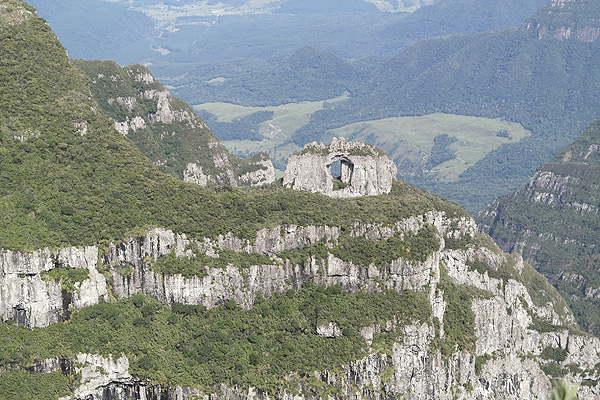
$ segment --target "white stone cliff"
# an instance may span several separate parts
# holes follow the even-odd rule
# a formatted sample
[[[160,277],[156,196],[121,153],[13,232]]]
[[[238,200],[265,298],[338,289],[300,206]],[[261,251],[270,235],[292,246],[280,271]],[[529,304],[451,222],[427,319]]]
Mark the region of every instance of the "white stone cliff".
[[[397,169],[393,161],[380,150],[371,145],[364,143],[346,142],[345,138],[334,138],[329,145],[313,143],[305,145],[304,150],[291,156],[288,162],[283,179],[283,185],[289,188],[321,193],[333,197],[344,198],[362,196],[386,194],[390,192],[393,180],[396,176]],[[340,178],[336,179],[332,177],[331,165],[340,162]]]
[[[44,326],[59,320],[65,311],[80,308],[107,296],[105,278],[96,271],[99,255],[103,268],[108,268],[112,274],[110,280],[115,297],[126,297],[139,291],[167,303],[178,302],[212,307],[232,299],[245,308],[251,307],[256,293],[268,296],[272,292],[298,288],[306,280],[326,285],[339,284],[347,291],[392,289],[425,291],[429,296],[434,315],[442,320],[445,312],[444,293],[438,289],[443,266],[452,280],[458,284],[473,286],[491,293],[488,297],[472,301],[477,337],[473,351],[458,351],[446,358],[432,345],[436,335],[443,335],[443,327],[436,328],[433,321],[401,327],[403,334],[388,354],[372,350],[370,355],[333,371],[314,372],[313,376],[327,386],[338,389],[336,399],[375,399],[394,398],[421,399],[545,399],[550,387],[550,380],[542,370],[539,356],[545,347],[567,349],[568,357],[559,365],[578,364],[583,371],[580,375],[566,375],[571,381],[598,380],[595,364],[600,362],[600,339],[560,327],[551,332],[540,332],[531,328],[534,317],[557,325],[572,324],[573,318],[560,302],[536,303],[518,276],[531,269],[518,258],[513,259],[515,278],[505,280],[494,278],[469,266],[475,259],[484,262],[492,270],[497,270],[508,262],[508,256],[484,245],[462,249],[447,248],[444,241],[475,236],[475,225],[469,217],[449,218],[442,212],[433,212],[399,221],[393,227],[374,224],[356,224],[350,235],[377,239],[417,232],[427,226],[434,226],[441,239],[440,247],[423,262],[399,259],[386,266],[358,266],[329,255],[326,260],[312,259],[306,265],[293,265],[284,259],[277,265],[254,266],[244,270],[232,265],[225,268],[207,268],[207,276],[188,278],[161,274],[152,270],[152,260],[171,252],[180,257],[192,256],[190,248],[197,248],[209,255],[220,249],[260,253],[275,257],[283,250],[303,247],[324,239],[335,244],[341,234],[339,228],[328,226],[282,226],[259,231],[253,241],[228,235],[196,241],[163,229],[154,229],[144,236],[131,238],[118,245],[112,245],[101,255],[95,247],[64,249],[55,253],[45,251],[28,254],[2,252],[0,268],[0,305],[4,319],[13,319],[29,327]],[[317,399],[303,379],[298,380],[298,394],[283,392],[270,396],[255,389],[223,386],[214,394],[202,394],[189,388],[162,388],[129,377],[124,357],[111,359],[90,355],[79,355],[84,380],[72,399],[101,400],[125,400],[131,398],[192,399],[194,395],[206,400],[227,399]],[[69,304],[62,295],[59,283],[43,281],[40,273],[67,263],[73,268],[87,268],[90,278],[78,285]],[[369,349],[375,332],[393,328],[394,321],[385,326],[361,327],[361,332]],[[600,399],[600,389],[596,386],[581,386],[579,393],[581,399]],[[321,328],[322,336],[337,336],[336,326],[329,324]],[[131,266],[133,273],[121,275],[119,266]]]

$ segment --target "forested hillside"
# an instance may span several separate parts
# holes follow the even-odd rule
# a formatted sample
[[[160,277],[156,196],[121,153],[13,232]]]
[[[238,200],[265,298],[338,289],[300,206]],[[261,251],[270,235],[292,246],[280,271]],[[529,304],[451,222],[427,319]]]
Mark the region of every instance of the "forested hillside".
[[[550,35],[539,38],[537,30],[529,29],[527,21],[520,30],[435,39],[421,42],[385,64],[365,89],[357,91],[349,100],[313,114],[311,122],[294,134],[294,141],[299,143],[317,139],[324,131],[354,122],[401,115],[421,115],[434,112],[501,118],[520,123],[534,135],[518,143],[503,145],[461,175],[460,180],[449,185],[439,182],[428,182],[427,177],[410,179],[412,183],[419,184],[458,202],[473,212],[492,200],[494,193],[498,194],[523,182],[535,167],[551,157],[555,152],[571,140],[598,116],[598,102],[600,98],[600,84],[597,60],[600,56],[600,42],[596,40],[579,40],[575,36],[563,41]],[[534,18],[537,24],[545,23],[550,26],[565,18],[576,22],[581,15],[585,26],[589,10],[587,3],[575,2],[586,5],[559,15],[543,8]],[[596,23],[590,23],[589,29],[597,29]]]
[[[582,327],[596,335],[600,335],[600,302],[598,298],[600,275],[597,267],[599,258],[600,238],[597,233],[600,228],[598,220],[598,188],[600,184],[600,121],[596,121],[574,142],[563,149],[549,162],[539,167],[528,185],[511,194],[499,198],[489,207],[477,215],[477,220],[482,230],[489,234],[506,251],[519,252],[554,284],[568,301]]]
[[[550,391],[550,379],[559,378],[582,382],[582,395],[598,396],[600,341],[579,331],[565,302],[546,280],[518,256],[503,254],[488,236],[476,234],[474,221],[460,207],[400,181],[393,182],[390,194],[341,199],[285,188],[276,183],[260,189],[240,189],[228,186],[201,187],[160,171],[128,137],[114,129],[118,112],[137,117],[157,115],[136,91],[162,89],[140,65],[122,69],[111,63],[90,62],[87,76],[73,64],[45,21],[35,15],[33,8],[19,0],[6,0],[0,7],[0,200],[0,396],[4,399],[128,400],[132,398],[190,399],[249,399],[267,395],[276,399],[365,398],[451,399],[504,398],[513,394],[524,399],[539,399]]]

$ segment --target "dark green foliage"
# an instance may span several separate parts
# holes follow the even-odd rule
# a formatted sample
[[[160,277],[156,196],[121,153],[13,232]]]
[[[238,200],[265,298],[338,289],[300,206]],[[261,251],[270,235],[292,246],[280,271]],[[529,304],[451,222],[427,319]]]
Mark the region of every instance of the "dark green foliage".
[[[491,293],[471,286],[455,284],[449,276],[445,268],[441,267],[441,279],[437,289],[443,292],[444,300],[447,304],[443,319],[444,332],[445,336],[443,340],[439,335],[439,324],[436,329],[436,337],[432,344],[434,348],[440,349],[441,353],[447,357],[454,353],[457,349],[472,352],[475,350],[476,335],[475,328],[475,315],[471,307],[473,298],[487,298],[491,296]]]
[[[37,374],[19,370],[0,373],[0,398],[3,400],[20,400],[24,399],[31,400],[43,400],[54,399],[71,395],[73,386],[68,377],[58,373]]]
[[[568,372],[568,370],[564,368],[562,368],[555,362],[551,362],[540,367],[545,374],[551,377],[556,378],[561,378],[565,376]]]
[[[272,111],[259,111],[247,116],[234,119],[232,122],[218,122],[216,116],[206,111],[199,113],[199,114],[206,122],[217,137],[221,140],[254,140],[261,141],[264,137],[258,132],[258,125],[263,122],[273,118],[274,112]]]
[[[547,347],[545,348],[544,348],[541,354],[541,358],[547,360],[552,360],[557,362],[561,362],[565,360],[568,354],[568,350],[559,348],[551,347]]]
[[[503,129],[499,131],[498,131],[496,135],[498,137],[506,138],[510,138],[510,134],[508,130],[504,129]]]
[[[478,375],[482,373],[483,367],[487,361],[491,360],[492,358],[493,357],[488,354],[485,355],[476,357],[475,362],[475,373]]]
[[[96,61],[75,60],[71,61],[87,75],[92,93],[100,106],[110,117],[119,122],[142,118],[145,124],[145,128],[129,131],[128,136],[140,149],[142,153],[161,166],[162,171],[182,177],[187,164],[193,162],[203,167],[204,174],[213,173],[215,169],[212,156],[213,151],[207,144],[217,141],[215,137],[188,105],[178,99],[170,99],[169,106],[174,115],[186,113],[188,120],[180,121],[176,116],[171,123],[155,122],[158,109],[157,97],[147,98],[157,92],[165,92],[165,88],[156,81],[140,80],[139,76],[151,76],[149,71],[141,65],[119,66],[114,61]],[[216,150],[223,150],[218,145]],[[119,103],[118,99],[126,99]]]
[[[426,169],[431,169],[445,162],[456,158],[455,151],[448,147],[457,140],[457,139],[446,134],[439,134],[434,139],[434,144],[430,154],[425,165]]]
[[[160,170],[182,178],[184,171],[189,163],[193,163],[202,168],[204,175],[211,175],[213,180],[233,184],[224,169],[215,165],[215,157],[221,159],[225,157],[228,162],[224,161],[233,171],[236,176],[259,169],[265,166],[252,164],[268,157],[263,153],[249,160],[237,158],[229,154],[191,107],[179,99],[167,97],[168,105],[163,102],[159,111],[159,93],[167,95],[165,88],[151,77],[150,71],[141,65],[119,66],[114,61],[98,61],[72,60],[88,77],[91,90],[99,105],[110,117],[119,122],[129,121],[142,118],[145,126],[134,130],[130,129],[127,135],[145,155],[158,165]],[[260,112],[241,121],[236,121],[242,131],[250,123],[255,124],[272,115],[272,112]],[[168,110],[171,114],[167,117],[163,117]]]
[[[355,332],[358,327],[382,324],[396,317],[401,325],[410,321],[426,322],[431,314],[426,293],[405,292],[361,293],[347,294],[337,287],[325,288],[307,282],[299,292],[291,291],[274,295],[268,299],[259,297],[254,308],[246,312],[231,302],[207,311],[204,307],[175,304],[170,307],[139,294],[114,304],[104,303],[89,307],[73,314],[69,323],[60,323],[41,329],[28,330],[6,324],[0,326],[0,342],[5,343],[0,354],[0,363],[17,362],[23,365],[31,364],[34,360],[85,353],[126,355],[133,361],[129,371],[136,377],[167,385],[186,385],[211,391],[213,385],[223,382],[257,387],[272,393],[286,383],[280,378],[295,370],[300,373],[326,369],[358,359],[366,355],[364,339]],[[340,338],[324,338],[316,335],[316,325],[335,322],[346,333]],[[380,334],[379,343],[385,343],[382,337],[398,338],[399,332],[393,331]],[[22,387],[22,382],[15,389]]]
[[[424,226],[417,234],[407,233],[403,239],[398,234],[388,239],[378,240],[372,240],[361,237],[348,237],[340,240],[339,244],[330,250],[333,255],[345,261],[364,266],[368,266],[372,264],[379,266],[389,265],[391,262],[401,258],[418,261],[424,261],[434,252],[439,250],[440,244],[436,229],[431,226]]]
[[[231,264],[239,268],[247,268],[254,265],[272,265],[278,262],[261,254],[255,253],[237,252],[226,249],[217,249],[218,258],[210,257],[197,251],[193,257],[177,257],[174,252],[169,253],[158,258],[155,262],[151,262],[151,269],[155,271],[169,275],[180,274],[187,278],[194,276],[206,276],[205,267],[211,267],[224,268]]]
[[[1,25],[0,40],[3,51],[0,74],[0,248],[22,250],[73,245],[94,245],[122,239],[128,232],[139,232],[148,227],[159,226],[194,237],[213,237],[230,232],[240,237],[253,238],[257,230],[282,224],[338,226],[349,229],[356,221],[391,225],[402,218],[436,209],[444,210],[450,215],[465,215],[463,211],[437,197],[400,182],[394,184],[391,195],[338,200],[318,195],[282,189],[276,185],[260,190],[242,191],[227,187],[207,189],[185,183],[161,173],[129,140],[113,130],[111,120],[98,110],[98,103],[89,97],[88,79],[70,64],[62,48],[44,21],[33,16],[20,25]],[[142,66],[132,66],[122,69],[115,64],[97,62],[79,63],[88,66],[92,77],[103,68],[113,69],[118,83],[123,80],[123,87],[135,94],[138,89],[130,77],[146,72]],[[118,93],[110,91],[121,87],[108,85],[100,103]],[[88,132],[83,135],[78,132],[85,121]],[[145,89],[160,88],[156,82]]]
[[[65,266],[56,267],[48,271],[42,271],[41,274],[42,279],[49,281],[59,281],[62,289],[68,292],[72,292],[75,291],[75,284],[89,279],[89,274],[87,269],[83,268],[71,268],[69,265]]]
[[[558,332],[564,330],[563,326],[554,325],[547,321],[534,316],[532,316],[532,322],[528,328],[542,333],[549,332]]]

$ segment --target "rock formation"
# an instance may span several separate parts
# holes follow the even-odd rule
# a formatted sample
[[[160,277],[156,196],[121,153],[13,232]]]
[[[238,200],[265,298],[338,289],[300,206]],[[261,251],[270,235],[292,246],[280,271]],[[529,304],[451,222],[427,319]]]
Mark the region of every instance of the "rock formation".
[[[141,65],[132,65],[121,67],[112,61],[97,61],[75,60],[76,65],[88,75],[91,90],[98,101],[98,105],[113,119],[115,129],[132,140],[153,163],[165,171],[178,176],[186,181],[203,186],[210,184],[238,186],[258,186],[274,182],[275,178],[274,166],[266,153],[261,153],[249,159],[241,159],[230,154],[205,123],[188,104],[174,97],[155,79],[147,68]]]
[[[563,296],[571,302],[572,307],[580,310],[578,322],[583,329],[596,335],[600,334],[600,328],[597,318],[598,312],[599,274],[597,266],[600,255],[600,238],[597,233],[600,228],[598,200],[598,189],[600,185],[600,120],[593,124],[575,141],[563,149],[549,162],[539,167],[527,185],[510,194],[498,198],[486,209],[476,216],[481,231],[490,235],[504,251],[521,253],[526,261],[535,266],[557,285]]]
[[[396,175],[397,169],[393,161],[377,148],[369,144],[348,142],[343,138],[334,138],[330,145],[313,143],[307,144],[301,152],[291,155],[283,179],[283,185],[289,188],[321,193],[333,197],[345,198],[352,197],[385,194],[391,192],[392,182]],[[332,177],[332,165],[339,163],[340,173],[339,177]]]
[[[103,293],[93,281],[93,269],[107,270],[114,296],[125,298],[139,291],[167,303],[203,304],[210,308],[232,299],[245,308],[250,308],[257,293],[268,296],[272,293],[298,288],[307,281],[325,285],[340,284],[345,291],[415,290],[428,293],[434,318],[442,324],[428,323],[402,326],[402,334],[390,353],[373,350],[369,356],[332,371],[314,372],[314,378],[322,384],[336,390],[340,399],[371,399],[404,396],[408,399],[483,399],[500,398],[545,399],[551,383],[543,369],[551,361],[543,361],[539,354],[546,348],[562,349],[568,355],[559,366],[578,365],[579,371],[569,372],[568,379],[593,382],[599,377],[594,365],[600,362],[600,339],[580,334],[568,328],[573,322],[573,317],[559,297],[536,298],[525,285],[532,269],[516,256],[507,256],[490,243],[460,248],[445,243],[476,239],[475,224],[469,217],[449,217],[443,212],[433,211],[401,220],[391,227],[374,224],[357,224],[349,234],[375,240],[418,233],[432,225],[442,243],[423,262],[399,259],[388,265],[357,265],[329,254],[327,258],[311,257],[308,263],[296,265],[285,259],[274,265],[254,266],[244,270],[232,264],[225,268],[207,267],[206,276],[189,278],[153,272],[152,263],[161,256],[172,252],[178,257],[193,257],[192,249],[197,248],[208,255],[224,248],[238,252],[267,254],[275,258],[282,251],[306,246],[324,239],[332,243],[342,240],[339,228],[328,226],[280,226],[259,231],[253,240],[243,239],[230,235],[194,240],[163,229],[154,229],[144,236],[131,238],[119,244],[112,244],[100,254],[100,264],[96,265],[98,248],[70,248],[54,254],[47,252],[27,255],[4,251],[0,272],[1,282],[13,282],[10,289],[2,285],[4,294],[31,281],[40,281],[41,271],[61,265],[47,260],[67,262],[74,268],[88,268],[90,278],[77,286],[72,298],[99,299]],[[72,399],[85,400],[125,400],[131,397],[187,400],[194,398],[212,400],[232,398],[245,399],[318,399],[306,382],[298,381],[298,396],[284,391],[269,395],[256,389],[224,385],[211,395],[186,388],[162,388],[136,379],[127,373],[127,359],[122,357],[115,361],[98,356],[80,355],[72,361],[85,378]],[[476,288],[487,294],[472,301],[477,340],[472,351],[455,351],[444,356],[435,345],[436,339],[444,335],[443,321],[447,306],[446,294],[438,288],[444,272],[457,284]],[[15,301],[2,295],[2,310],[9,310],[3,318],[11,318],[28,326],[42,326],[54,322],[67,309],[76,309],[78,304],[65,302],[57,293],[49,310],[34,298],[61,291],[49,284],[36,288],[39,292],[28,305],[26,295],[17,302],[30,311],[21,317],[9,311],[15,309]],[[367,347],[371,345],[375,333],[391,329],[395,323],[390,320],[386,326],[368,326],[359,329]],[[586,385],[580,389],[580,398],[599,399],[600,395],[597,385]],[[322,336],[333,337],[341,335],[333,322],[316,328]],[[552,330],[537,330],[531,326],[537,319],[554,323]],[[483,262],[488,271],[472,267]],[[41,367],[37,372],[52,372]],[[51,359],[42,364],[54,365]]]

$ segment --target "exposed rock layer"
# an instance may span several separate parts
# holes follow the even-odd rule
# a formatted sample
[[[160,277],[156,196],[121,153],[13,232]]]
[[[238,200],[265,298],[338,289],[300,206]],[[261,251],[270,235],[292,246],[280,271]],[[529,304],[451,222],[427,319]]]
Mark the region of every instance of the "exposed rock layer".
[[[427,291],[436,317],[443,321],[445,310],[444,292],[437,290],[443,268],[457,284],[475,286],[490,295],[473,302],[477,340],[472,352],[458,351],[446,358],[433,345],[435,337],[443,334],[443,329],[432,322],[398,327],[403,333],[389,354],[377,352],[333,371],[314,372],[313,376],[325,386],[336,389],[336,399],[374,399],[404,396],[409,399],[476,399],[499,398],[545,399],[551,382],[539,366],[545,363],[538,357],[546,346],[568,350],[568,358],[560,365],[577,364],[584,372],[573,379],[598,379],[594,367],[600,360],[600,340],[559,328],[552,332],[540,332],[530,327],[535,317],[559,325],[571,325],[573,317],[558,299],[534,300],[519,277],[531,269],[518,258],[509,258],[498,250],[485,245],[460,249],[446,248],[445,241],[474,237],[475,226],[472,220],[465,218],[450,219],[438,211],[402,220],[390,228],[374,224],[355,225],[351,234],[376,239],[417,232],[427,226],[433,226],[440,235],[441,245],[423,262],[399,259],[386,266],[362,266],[340,260],[330,254],[326,260],[313,258],[303,267],[285,261],[279,264],[241,269],[232,265],[226,268],[207,268],[207,276],[188,278],[160,274],[152,270],[151,260],[172,252],[181,257],[191,256],[191,249],[197,247],[209,255],[220,249],[249,252],[258,252],[276,257],[279,252],[312,244],[323,239],[334,242],[340,238],[340,228],[325,226],[284,226],[259,231],[254,240],[245,240],[229,235],[197,242],[163,229],[155,229],[145,236],[132,238],[118,245],[111,245],[101,258],[101,263],[113,273],[110,281],[117,297],[125,297],[137,292],[143,292],[164,302],[181,302],[211,307],[233,298],[245,308],[250,307],[257,292],[267,294],[298,287],[308,280],[324,285],[340,284],[348,291],[393,289]],[[180,388],[165,389],[136,380],[128,375],[126,359],[111,359],[81,354],[76,361],[85,379],[73,398],[90,400],[161,399],[190,399],[197,395],[206,400],[229,399],[315,399],[323,397],[305,378],[290,376],[298,386],[300,396],[285,392],[267,395],[255,389],[223,386],[213,394],[202,394],[192,389]],[[106,293],[92,284],[97,260],[98,248],[68,248],[56,254],[47,251],[26,255],[8,252],[3,253],[1,267],[3,282],[27,282],[40,279],[40,272],[60,265],[49,261],[54,259],[76,268],[88,268],[90,279],[80,284],[72,297],[92,302]],[[28,306],[27,326],[42,326],[61,319],[63,300],[49,295],[60,290],[45,282],[35,289],[51,300],[48,310],[35,301]],[[363,327],[360,331],[369,347],[375,332],[394,328],[394,323],[387,326]],[[580,397],[588,399],[600,398],[597,386],[585,386],[580,391]],[[505,279],[489,276],[492,272],[507,268],[513,271],[514,278]],[[337,327],[331,324],[322,326],[322,336],[338,336]],[[482,272],[470,266],[476,260],[486,264],[490,272]],[[1,306],[8,311],[15,308],[9,297],[3,296]],[[132,267],[132,274],[120,274],[123,266]],[[40,367],[38,372],[49,372],[48,368]],[[74,302],[68,308],[80,307]],[[9,312],[5,317],[17,317]]]
[[[380,150],[369,144],[361,143],[346,142],[344,138],[334,138],[330,145],[318,144],[314,142],[306,145],[303,151],[290,156],[283,179],[283,186],[294,189],[322,193],[329,196],[342,198],[371,195],[387,194],[391,190],[392,182],[396,175],[397,169],[393,161]],[[340,178],[333,178],[331,168],[333,163],[340,163]]]

